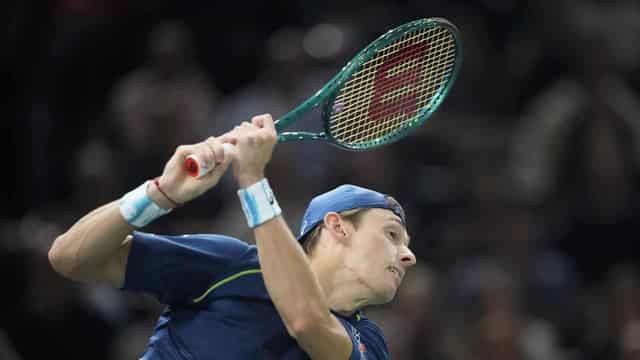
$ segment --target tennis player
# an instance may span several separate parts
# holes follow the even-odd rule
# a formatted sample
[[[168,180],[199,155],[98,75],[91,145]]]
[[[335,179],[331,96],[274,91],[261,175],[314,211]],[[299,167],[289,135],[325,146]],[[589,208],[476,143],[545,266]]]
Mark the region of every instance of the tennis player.
[[[263,173],[278,138],[270,115],[260,115],[225,134],[194,145],[180,146],[168,162],[161,177],[146,182],[118,200],[92,211],[55,240],[49,252],[49,258],[53,268],[64,276],[79,281],[107,282],[118,288],[151,294],[167,306],[160,317],[142,359],[387,359],[389,355],[382,331],[362,314],[362,307],[389,302],[395,295],[405,273],[416,261],[410,249],[403,210],[393,198],[371,190],[351,185],[344,185],[313,198],[304,215],[299,235],[295,238],[281,215],[281,209]],[[195,235],[167,236],[145,233],[137,230],[176,207],[200,195],[215,185],[231,163],[240,188],[238,195],[249,226],[254,230],[256,246],[223,235]],[[216,164],[216,169],[199,179],[188,176],[183,166],[185,157],[192,153],[209,164]],[[234,151],[223,151],[223,142],[235,145]]]

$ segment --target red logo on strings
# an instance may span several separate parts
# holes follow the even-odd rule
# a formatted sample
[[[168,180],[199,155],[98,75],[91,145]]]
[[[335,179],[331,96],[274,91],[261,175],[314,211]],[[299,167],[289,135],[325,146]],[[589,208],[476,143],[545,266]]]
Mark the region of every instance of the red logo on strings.
[[[420,58],[424,57],[429,47],[425,44],[421,42],[406,46],[401,49],[391,56],[386,59],[383,64],[379,66],[375,75],[374,86],[374,94],[368,109],[369,117],[374,121],[378,121],[386,117],[403,113],[409,116],[413,116],[417,110],[418,102],[415,85],[421,81],[423,75],[422,66],[408,66],[392,76],[388,76],[388,72],[400,64],[413,62],[418,63]],[[396,91],[403,87],[407,87],[407,89],[402,95],[390,100],[382,101],[385,95]]]

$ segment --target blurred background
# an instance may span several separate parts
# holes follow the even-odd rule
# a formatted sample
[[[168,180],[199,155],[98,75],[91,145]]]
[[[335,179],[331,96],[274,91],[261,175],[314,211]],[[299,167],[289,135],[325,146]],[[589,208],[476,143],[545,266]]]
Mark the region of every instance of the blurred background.
[[[319,88],[359,50],[389,28],[422,17],[446,17],[460,28],[466,49],[461,75],[444,105],[417,134],[374,152],[348,153],[321,143],[279,144],[267,172],[291,228],[296,230],[308,199],[344,182],[372,187],[393,195],[404,205],[419,265],[409,273],[397,299],[387,306],[367,311],[386,332],[393,359],[509,360],[514,359],[640,359],[640,289],[635,248],[640,218],[640,8],[638,0],[560,0],[302,1],[164,1],[85,0],[15,1],[3,2],[0,18],[4,19],[0,57],[3,100],[0,110],[5,158],[0,216],[0,360],[48,358],[60,359],[134,359],[142,353],[161,307],[153,299],[104,287],[80,285],[63,279],[52,271],[45,256],[52,241],[87,212],[159,174],[177,144],[196,142],[224,131],[255,114],[270,112],[277,118]],[[171,234],[207,232],[225,233],[251,242],[230,175],[211,192],[149,226],[146,231]]]

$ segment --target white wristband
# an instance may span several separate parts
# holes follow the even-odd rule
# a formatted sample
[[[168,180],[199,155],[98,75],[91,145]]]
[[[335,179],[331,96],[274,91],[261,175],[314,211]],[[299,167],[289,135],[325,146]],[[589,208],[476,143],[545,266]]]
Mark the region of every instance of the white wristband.
[[[281,210],[266,178],[246,188],[238,190],[238,195],[241,202],[243,211],[245,214],[249,227],[254,228],[265,222],[278,216],[281,214]]]
[[[164,209],[155,204],[147,194],[147,188],[152,181],[148,181],[126,194],[121,198],[119,206],[121,214],[126,221],[132,225],[139,228],[144,226],[156,219],[170,212],[173,209]]]

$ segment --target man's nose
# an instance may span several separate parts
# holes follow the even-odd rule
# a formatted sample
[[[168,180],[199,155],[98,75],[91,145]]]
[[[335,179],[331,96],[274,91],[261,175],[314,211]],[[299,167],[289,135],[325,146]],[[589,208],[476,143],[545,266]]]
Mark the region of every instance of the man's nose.
[[[415,256],[411,250],[408,247],[404,247],[400,255],[400,260],[402,264],[406,268],[410,267],[416,264],[417,261]]]

